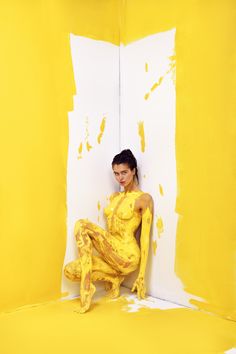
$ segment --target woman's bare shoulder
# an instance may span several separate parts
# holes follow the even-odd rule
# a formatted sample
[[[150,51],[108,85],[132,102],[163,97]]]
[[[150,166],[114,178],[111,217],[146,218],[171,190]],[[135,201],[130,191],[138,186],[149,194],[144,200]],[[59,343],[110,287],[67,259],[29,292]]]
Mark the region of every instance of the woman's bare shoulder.
[[[119,192],[116,192],[112,193],[109,197],[110,202],[111,201],[117,196],[121,193]]]
[[[139,198],[139,200],[143,208],[149,207],[151,206],[152,208],[153,204],[153,200],[152,196],[148,193],[143,192]]]

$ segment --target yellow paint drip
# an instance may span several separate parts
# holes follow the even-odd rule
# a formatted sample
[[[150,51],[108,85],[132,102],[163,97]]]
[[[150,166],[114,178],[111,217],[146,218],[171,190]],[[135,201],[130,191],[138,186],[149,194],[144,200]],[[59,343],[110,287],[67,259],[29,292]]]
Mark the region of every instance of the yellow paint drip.
[[[87,151],[89,151],[93,148],[92,147],[87,140],[86,145]]]
[[[145,63],[145,71],[148,72],[148,63]]]
[[[146,93],[144,97],[145,101],[146,100],[149,98],[150,94],[151,93]]]
[[[157,243],[155,239],[152,243],[152,246],[154,255],[156,255],[157,245]]]
[[[103,117],[100,127],[100,132],[97,138],[98,143],[100,144],[101,142],[102,137],[104,133],[106,123],[106,119],[107,118]]]
[[[144,298],[146,290],[144,280],[148,255],[150,231],[152,220],[152,213],[150,209],[153,206],[146,201],[147,195],[140,191],[123,192],[112,196],[110,204],[104,211],[107,218],[107,223],[108,231],[105,230],[88,220],[78,220],[75,225],[74,232],[79,255],[78,259],[66,265],[64,272],[66,277],[71,280],[80,282],[81,305],[77,312],[84,313],[89,309],[93,295],[96,289],[93,283],[99,280],[110,284],[110,296],[114,298],[119,295],[120,284],[124,281],[124,276],[136,270],[140,264],[139,274],[133,286],[132,291],[137,290],[138,298]],[[134,234],[142,220],[142,224],[140,242],[140,250]],[[92,241],[96,243],[96,249],[100,256],[93,256],[93,245]],[[134,211],[137,199],[141,203],[136,212]],[[146,205],[141,214],[139,212],[141,205]],[[100,202],[98,202],[98,208],[100,208]]]
[[[98,211],[102,210],[101,209],[101,205],[100,201],[98,201],[97,206]]]
[[[141,151],[144,152],[145,150],[145,137],[144,126],[144,122],[139,122],[138,125],[138,132],[140,137]]]
[[[163,234],[164,230],[164,225],[161,217],[158,217],[157,220],[156,225],[158,233],[158,237],[162,236],[161,235],[162,232]]]
[[[163,188],[161,184],[159,184],[159,191],[161,196],[165,195],[164,194]]]

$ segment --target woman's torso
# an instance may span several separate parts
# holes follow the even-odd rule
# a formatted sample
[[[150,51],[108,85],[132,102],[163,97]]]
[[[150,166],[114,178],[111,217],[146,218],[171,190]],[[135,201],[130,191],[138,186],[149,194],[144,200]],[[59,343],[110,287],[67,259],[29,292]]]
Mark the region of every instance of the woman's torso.
[[[139,191],[134,191],[130,192],[121,192],[114,196],[111,201],[109,205],[104,209],[104,213],[107,218],[107,226],[109,233],[116,237],[118,239],[125,242],[136,242],[135,236],[135,232],[139,226],[141,222],[141,213],[137,210],[135,210],[135,201],[145,192]]]

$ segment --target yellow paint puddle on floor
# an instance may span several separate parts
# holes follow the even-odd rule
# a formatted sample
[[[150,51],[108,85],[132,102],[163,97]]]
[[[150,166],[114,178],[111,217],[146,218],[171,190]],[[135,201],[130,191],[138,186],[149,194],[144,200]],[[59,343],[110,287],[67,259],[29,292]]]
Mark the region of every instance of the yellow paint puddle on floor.
[[[121,353],[178,354],[193,354],[224,353],[236,345],[236,323],[207,313],[187,308],[161,309],[142,308],[135,312],[128,312],[128,307],[131,300],[123,296],[114,301],[107,298],[103,298],[93,303],[89,312],[81,315],[74,311],[79,307],[79,299],[57,301],[14,311],[0,315],[0,331],[1,335],[0,348],[0,354],[33,354],[90,353],[117,354]]]

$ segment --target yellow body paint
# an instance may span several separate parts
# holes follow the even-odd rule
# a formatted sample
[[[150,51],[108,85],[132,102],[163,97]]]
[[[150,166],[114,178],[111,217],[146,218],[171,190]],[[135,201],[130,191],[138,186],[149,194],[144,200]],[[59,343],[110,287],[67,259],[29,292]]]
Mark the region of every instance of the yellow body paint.
[[[144,126],[144,122],[142,121],[143,122],[139,122],[138,125],[138,133],[140,137],[141,149],[142,152],[146,151],[145,150],[145,137]]]
[[[95,287],[93,282],[100,280],[109,283],[110,295],[116,298],[119,294],[119,288],[125,276],[137,269],[140,263],[139,275],[132,289],[137,291],[139,297],[145,297],[145,288],[144,281],[149,245],[150,230],[152,221],[152,214],[147,207],[142,215],[138,212],[134,210],[136,200],[145,193],[141,191],[134,191],[126,193],[122,192],[117,195],[111,197],[111,201],[107,208],[103,209],[107,219],[107,231],[87,220],[80,220],[76,222],[74,232],[80,258],[66,265],[64,272],[67,278],[73,281],[80,281],[81,306],[79,312],[84,313],[89,309],[92,297],[95,291]],[[140,250],[135,237],[135,232],[142,221],[140,244]],[[92,251],[93,246],[97,251],[100,256],[93,256]]]
[[[164,230],[164,225],[161,217],[158,217],[157,220],[156,225],[158,233],[158,237],[162,236],[161,235],[162,232],[163,234]]]
[[[102,137],[104,133],[106,121],[106,119],[107,118],[103,117],[100,127],[100,132],[97,138],[98,143],[100,144],[101,142]]]

